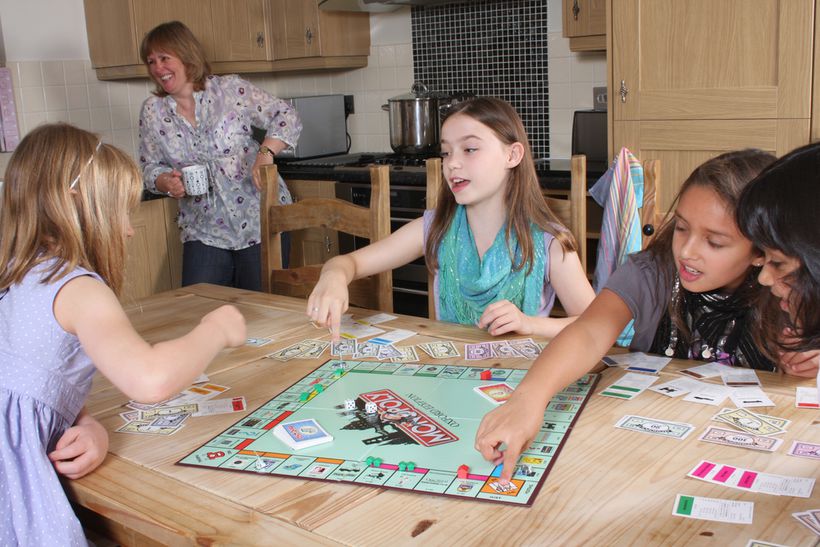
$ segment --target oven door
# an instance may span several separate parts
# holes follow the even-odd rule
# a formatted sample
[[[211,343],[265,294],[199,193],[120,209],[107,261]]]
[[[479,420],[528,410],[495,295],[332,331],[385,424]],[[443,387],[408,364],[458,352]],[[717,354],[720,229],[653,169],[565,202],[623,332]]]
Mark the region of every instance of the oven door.
[[[412,262],[393,270],[393,286],[394,312],[403,314],[428,317],[428,275],[424,258],[420,257]],[[393,186],[390,190],[391,216],[391,232],[396,231],[409,222],[423,215],[426,198],[426,191],[425,187],[403,186]],[[370,185],[359,183],[336,183],[336,197],[358,205],[368,206],[370,199]],[[361,248],[369,244],[369,239],[339,233],[339,252],[345,254]]]

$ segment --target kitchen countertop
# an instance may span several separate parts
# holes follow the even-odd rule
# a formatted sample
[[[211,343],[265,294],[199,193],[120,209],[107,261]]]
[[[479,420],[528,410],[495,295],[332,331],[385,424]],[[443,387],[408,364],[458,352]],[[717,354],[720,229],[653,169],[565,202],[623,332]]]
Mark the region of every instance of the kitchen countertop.
[[[290,162],[277,162],[279,173],[285,179],[320,180],[329,180],[339,182],[350,182],[367,183],[371,180],[367,168],[356,169],[308,165],[297,165]],[[552,190],[569,190],[571,182],[570,160],[544,160],[536,162],[536,170],[542,188]],[[392,166],[390,174],[390,184],[403,185],[424,186],[426,182],[426,174],[423,169],[415,168],[406,168],[402,166]],[[605,171],[605,166],[592,166],[588,168],[587,181],[588,187],[592,186]]]

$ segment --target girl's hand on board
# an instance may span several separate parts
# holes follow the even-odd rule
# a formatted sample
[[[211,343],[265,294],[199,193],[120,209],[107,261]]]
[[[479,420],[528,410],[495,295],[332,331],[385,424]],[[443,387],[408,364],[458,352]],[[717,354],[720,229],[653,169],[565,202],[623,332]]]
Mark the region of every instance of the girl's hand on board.
[[[349,294],[346,281],[342,275],[332,271],[326,271],[321,276],[308,299],[306,311],[311,320],[320,326],[329,328],[331,332],[331,339],[334,343],[340,339],[340,328],[341,316],[349,308]]]
[[[529,316],[525,315],[517,306],[507,300],[503,300],[490,304],[484,311],[477,324],[478,328],[486,328],[489,334],[496,336],[508,333],[513,332],[523,335],[533,335],[533,328]]]
[[[223,305],[203,317],[201,321],[204,324],[212,324],[221,332],[225,335],[225,343],[226,347],[237,347],[243,345],[247,339],[246,324],[244,318],[237,308],[231,305]]]
[[[512,477],[518,458],[522,452],[531,442],[539,430],[543,419],[543,409],[526,401],[525,397],[513,395],[507,402],[485,415],[481,422],[476,435],[475,447],[485,459],[496,464],[503,462],[503,466],[500,478],[501,484],[507,484]],[[502,444],[507,446],[501,451]]]
[[[78,418],[76,424],[67,430],[58,441],[54,451],[48,455],[58,473],[70,479],[77,479],[86,475],[98,467],[104,460],[107,453],[109,442],[107,432],[103,426],[91,416],[82,414]]]

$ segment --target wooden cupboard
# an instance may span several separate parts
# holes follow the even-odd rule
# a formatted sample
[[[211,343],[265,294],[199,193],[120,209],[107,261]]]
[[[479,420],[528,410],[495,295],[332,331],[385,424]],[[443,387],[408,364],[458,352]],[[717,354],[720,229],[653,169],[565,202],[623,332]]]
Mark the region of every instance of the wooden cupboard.
[[[92,64],[100,80],[146,77],[148,73],[139,58],[139,45],[146,32],[164,21],[179,20],[188,26],[202,43],[215,73],[244,73],[366,67],[370,44],[369,15],[365,13],[324,11],[318,9],[318,2],[301,0],[84,0],[89,47]]]
[[[606,0],[563,0],[563,36],[569,38],[569,50],[574,51],[602,51],[606,49]]]
[[[323,263],[339,253],[338,232],[327,228],[311,228],[304,230],[290,232],[291,244],[290,257],[290,267]],[[328,180],[286,180],[286,182],[295,202],[307,198],[335,198],[335,182]]]
[[[182,246],[176,222],[178,207],[177,200],[162,198],[142,202],[130,219],[134,234],[128,241],[127,246],[126,279],[121,301],[126,304],[131,303],[140,298],[181,286]]]
[[[685,0],[609,0],[608,41],[610,157],[625,145],[642,160],[660,159],[663,169],[659,199],[661,211],[666,211],[681,184],[696,165],[725,151],[754,146],[780,155],[810,140],[815,0]]]

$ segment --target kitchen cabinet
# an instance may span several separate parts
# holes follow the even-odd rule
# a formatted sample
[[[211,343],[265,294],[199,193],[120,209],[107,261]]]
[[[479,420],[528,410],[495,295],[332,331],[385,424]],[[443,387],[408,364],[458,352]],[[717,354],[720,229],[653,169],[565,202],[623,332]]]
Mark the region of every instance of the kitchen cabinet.
[[[563,0],[563,36],[569,38],[569,50],[574,51],[602,51],[606,49],[606,0]]]
[[[365,13],[339,12],[320,10],[317,2],[307,2],[303,0],[271,0],[270,4],[272,8],[269,13],[269,22],[273,37],[273,59],[278,60],[330,56],[369,55],[369,16]]]
[[[815,0],[724,0],[718,3],[711,0],[609,0],[610,24],[608,39],[610,158],[625,145],[642,160],[659,159],[663,167],[659,209],[667,212],[682,182],[698,164],[725,151],[755,146],[779,155],[810,141]]]
[[[304,230],[290,232],[291,248],[289,257],[291,268],[306,265],[323,263],[339,253],[338,232],[327,228],[312,228]],[[294,200],[296,201],[307,198],[324,198],[335,199],[335,182],[328,180],[287,180],[286,182]]]
[[[182,247],[176,222],[178,207],[176,200],[163,198],[142,202],[130,218],[134,234],[127,243],[126,277],[124,289],[120,299],[125,304],[133,303],[137,299],[174,288],[178,288],[181,284]]]
[[[245,73],[352,68],[366,67],[370,44],[369,17],[367,13],[325,11],[318,9],[318,2],[299,0],[84,0],[89,47],[92,64],[100,80],[147,77],[148,73],[139,58],[139,45],[145,33],[162,22],[178,19],[188,26],[202,43],[214,73]]]

